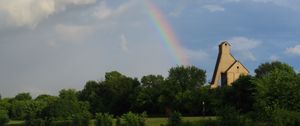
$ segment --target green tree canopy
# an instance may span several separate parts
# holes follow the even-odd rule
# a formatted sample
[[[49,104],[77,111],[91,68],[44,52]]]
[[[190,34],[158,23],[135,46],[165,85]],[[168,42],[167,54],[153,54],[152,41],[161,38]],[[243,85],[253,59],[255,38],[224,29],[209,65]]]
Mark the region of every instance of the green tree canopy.
[[[269,63],[271,62],[262,63],[264,64],[259,65],[257,69],[255,69],[256,77],[260,78],[268,74],[269,74],[276,69],[278,69],[283,72],[289,73],[296,74],[296,73],[292,67],[285,63],[283,63],[279,61],[272,61],[274,62]]]
[[[163,85],[164,81],[164,77],[161,75],[146,75],[148,76],[143,76],[141,80],[142,86],[147,88],[151,88],[160,87],[162,83]]]
[[[165,81],[163,76],[159,75],[146,75],[148,76],[143,76],[141,80],[142,85],[142,89],[138,92],[138,95],[136,100],[135,107],[139,108],[139,112],[147,111],[148,114],[158,114],[161,112],[161,108],[159,107],[158,100],[159,96],[161,95],[162,87]]]
[[[95,115],[95,113],[100,111],[99,109],[103,108],[102,107],[101,101],[101,97],[99,96],[100,90],[100,84],[98,82],[94,81],[88,81],[85,85],[83,90],[79,92],[79,100],[84,101],[85,101],[89,102],[91,107],[90,110],[92,113],[93,114]]]
[[[63,99],[74,101],[77,101],[78,100],[77,97],[77,91],[74,89],[63,89],[59,92],[59,96],[62,100]]]
[[[299,76],[297,76],[293,70],[289,70],[285,69],[279,69],[275,68],[275,70],[274,70],[260,78],[257,78],[254,82],[257,87],[256,100],[256,105],[259,112],[261,112],[264,117],[268,118],[272,115],[275,110],[282,109],[284,110],[300,112],[300,81]],[[286,66],[286,68],[291,68],[290,66]]]
[[[14,99],[17,100],[32,100],[32,95],[31,97],[30,93],[20,93],[16,95]]]
[[[83,102],[78,100],[77,98],[77,94],[76,90],[72,89],[64,89],[60,91],[59,98],[53,102],[48,105],[43,111],[42,114],[44,118],[53,118],[58,120],[65,119],[72,119],[76,116],[73,115],[89,113],[88,110],[89,110],[89,106],[88,102]]]
[[[176,66],[178,67],[174,67],[169,70],[169,75],[167,79],[172,85],[179,86],[180,89],[182,90],[191,89],[203,86],[205,84],[206,80],[206,73],[205,71],[194,66]]]

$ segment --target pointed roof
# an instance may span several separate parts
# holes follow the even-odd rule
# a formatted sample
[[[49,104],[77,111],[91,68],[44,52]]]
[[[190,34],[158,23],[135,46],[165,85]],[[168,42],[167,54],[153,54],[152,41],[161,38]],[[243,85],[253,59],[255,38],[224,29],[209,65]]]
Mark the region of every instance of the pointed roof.
[[[228,72],[234,65],[238,63],[241,64],[242,68],[243,66],[245,70],[249,73],[250,73],[249,70],[239,61],[237,60],[224,72]]]
[[[220,46],[224,44],[229,44],[227,45],[231,46],[229,42],[225,41],[222,42],[218,45]]]

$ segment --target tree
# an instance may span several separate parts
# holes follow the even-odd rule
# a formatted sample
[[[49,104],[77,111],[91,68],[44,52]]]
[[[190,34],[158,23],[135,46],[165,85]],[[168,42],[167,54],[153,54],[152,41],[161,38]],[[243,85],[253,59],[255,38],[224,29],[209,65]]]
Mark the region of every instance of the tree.
[[[77,114],[82,115],[80,114],[87,115],[84,113],[89,113],[88,110],[89,110],[89,106],[88,102],[84,102],[78,101],[77,96],[76,90],[72,89],[65,89],[61,90],[59,95],[59,99],[56,100],[48,105],[42,112],[43,118],[54,118],[58,120],[65,119],[73,119],[75,114],[76,116]]]
[[[232,84],[232,87],[228,87],[228,90],[223,98],[221,98],[223,101],[222,105],[226,104],[229,106],[236,107],[234,108],[243,113],[246,113],[254,110],[253,106],[255,102],[255,98],[254,95],[256,92],[256,88],[254,83],[252,82],[254,78],[252,76],[248,75],[249,76],[242,76]]]
[[[29,103],[30,105],[30,101],[26,100],[27,101],[21,100],[23,101],[15,100],[11,102],[11,106],[9,115],[11,119],[15,119],[20,120],[24,119],[26,114],[26,109],[28,105]]]
[[[58,97],[57,96],[53,96],[45,94],[44,94],[37,96],[35,99],[35,101],[39,101],[44,102],[47,104],[48,104],[52,103],[58,99]]]
[[[20,93],[16,95],[14,99],[17,100],[32,100],[32,98],[30,94],[31,93]]]
[[[114,71],[106,73],[104,82],[100,83],[101,86],[100,91],[101,89],[100,95],[102,98],[102,103],[106,105],[107,105],[105,109],[114,114],[119,115],[120,115],[127,112],[132,108],[138,92],[139,91],[140,83],[136,78],[133,78],[127,77],[116,71]],[[108,112],[106,111],[101,111],[104,112]]]
[[[158,103],[158,99],[161,93],[161,89],[164,82],[165,81],[163,76],[159,75],[146,75],[148,76],[143,76],[141,80],[142,86],[141,90],[139,92],[135,103],[135,107],[139,109],[139,112],[147,111],[148,114],[152,114],[156,115],[160,114],[160,108]]]
[[[194,88],[200,87],[204,85],[206,81],[206,73],[205,71],[194,66],[176,66],[178,67],[174,67],[169,70],[169,75],[167,79],[169,82],[170,83],[173,85],[179,86],[180,89],[179,90],[193,89]]]
[[[184,108],[181,106],[189,106],[191,105],[187,105],[192,103],[192,94],[197,92],[198,89],[203,86],[206,81],[206,72],[194,66],[176,66],[178,67],[174,67],[169,70],[169,75],[164,84],[161,86],[162,90],[159,99],[160,106],[164,108],[166,113],[169,114],[174,110],[188,111],[192,111],[190,110],[186,110],[181,109]]]
[[[165,81],[163,76],[161,75],[146,75],[148,76],[143,76],[141,79],[142,86],[146,88],[157,88],[161,86],[164,82]]]
[[[59,93],[59,97],[62,99],[64,99],[72,101],[77,101],[78,100],[77,97],[77,91],[74,89],[62,89]]]
[[[258,66],[257,70],[256,68],[255,71],[256,75],[254,75],[258,78],[260,78],[264,76],[269,74],[276,69],[280,69],[278,70],[283,71],[287,73],[291,73],[296,74],[293,68],[287,64],[285,63],[283,63],[279,61],[274,61],[270,63],[268,62],[264,63]]]
[[[9,118],[6,110],[1,110],[0,108],[0,126],[4,126],[9,120]]]
[[[0,101],[0,110],[5,110],[9,111],[9,110],[11,107],[11,103],[9,101],[11,100],[9,98],[5,98],[1,100]]]
[[[99,111],[99,106],[101,105],[98,94],[100,86],[98,83],[99,82],[93,81],[88,81],[85,85],[83,90],[79,92],[79,100],[84,101],[85,101],[89,102],[91,106],[90,111],[91,113],[95,115],[95,113]]]
[[[257,92],[255,96],[257,103],[256,101],[256,106],[257,110],[264,119],[270,119],[273,114],[274,114],[275,110],[283,109],[284,110],[291,111],[300,112],[300,80],[297,76],[293,70],[280,69],[276,68],[274,70],[260,78],[256,78],[254,82],[257,88]],[[291,68],[290,66],[286,66],[287,68]]]

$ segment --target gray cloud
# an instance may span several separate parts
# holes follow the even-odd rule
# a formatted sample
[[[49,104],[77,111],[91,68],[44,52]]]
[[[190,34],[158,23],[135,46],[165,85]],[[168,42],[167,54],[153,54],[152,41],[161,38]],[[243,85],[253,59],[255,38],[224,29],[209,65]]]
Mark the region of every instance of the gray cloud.
[[[97,1],[95,0],[44,0],[0,0],[0,10],[7,18],[6,22],[11,25],[16,26],[29,26],[34,27],[42,20],[55,13],[65,10],[65,8],[69,5],[84,5],[94,3]]]
[[[47,17],[33,19],[38,22],[36,26],[32,28],[20,27],[7,27],[1,30],[0,39],[0,56],[1,60],[0,69],[0,93],[4,96],[13,96],[20,92],[31,92],[34,96],[44,93],[56,95],[61,88],[69,88],[82,89],[86,81],[91,80],[101,80],[104,76],[105,72],[116,70],[121,72],[126,75],[134,77],[139,77],[149,74],[159,74],[166,75],[169,68],[175,65],[170,57],[170,55],[161,42],[160,36],[153,34],[153,30],[145,16],[146,13],[140,11],[141,9],[140,4],[133,5],[133,1],[128,1],[120,4],[115,8],[107,5],[107,8],[113,12],[113,16],[108,16],[105,20],[97,18],[93,15],[96,9],[104,5],[100,2],[88,9],[82,9],[81,15],[75,10],[58,14],[41,21]],[[22,22],[20,24],[28,26],[37,23],[34,21]],[[74,12],[76,17],[71,16]]]
[[[55,26],[55,30],[56,32],[59,36],[59,38],[63,40],[63,41],[76,43],[77,42],[83,42],[86,38],[90,36],[94,33],[94,29],[90,26],[74,25],[69,25],[59,24]]]

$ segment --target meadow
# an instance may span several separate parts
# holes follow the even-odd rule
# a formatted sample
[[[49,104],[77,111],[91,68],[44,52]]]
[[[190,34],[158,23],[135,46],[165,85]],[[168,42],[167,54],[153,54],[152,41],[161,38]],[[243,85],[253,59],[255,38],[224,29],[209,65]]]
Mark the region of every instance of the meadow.
[[[161,126],[163,124],[164,126],[167,122],[168,118],[166,117],[147,117],[145,123],[146,121],[146,126]],[[214,120],[217,118],[212,116],[208,116],[206,117],[182,117],[182,120],[185,121],[193,122],[197,121],[206,120],[210,120],[208,119]],[[24,121],[11,120],[8,124],[5,125],[7,126],[22,126],[24,125]],[[95,120],[91,120],[90,125],[91,126],[95,126]],[[113,126],[115,126],[115,123],[116,119],[114,119]]]

